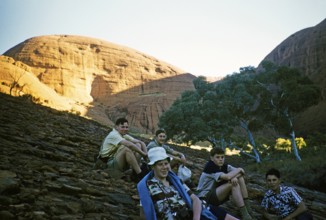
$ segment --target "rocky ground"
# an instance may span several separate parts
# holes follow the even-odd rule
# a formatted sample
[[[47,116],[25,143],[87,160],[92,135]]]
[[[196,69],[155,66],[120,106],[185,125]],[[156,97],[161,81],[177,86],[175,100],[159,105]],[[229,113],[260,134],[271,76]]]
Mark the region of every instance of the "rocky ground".
[[[110,219],[139,219],[139,201],[137,197],[136,184],[129,179],[128,175],[108,170],[98,170],[93,168],[94,162],[94,157],[97,153],[102,140],[110,129],[97,123],[65,112],[61,112],[37,105],[25,98],[15,98],[0,93],[0,179],[0,219]],[[305,199],[307,205],[317,220],[326,218],[326,194],[302,188],[296,187],[298,191]],[[248,174],[247,179],[251,202],[257,218],[261,219],[259,204],[264,192],[264,182],[263,177],[257,174]],[[189,159],[195,162],[196,166],[193,170],[193,180],[196,184],[201,170],[207,156],[207,152],[188,149],[183,147],[175,147],[185,153]],[[227,210],[237,216],[237,211],[230,200],[224,206]]]

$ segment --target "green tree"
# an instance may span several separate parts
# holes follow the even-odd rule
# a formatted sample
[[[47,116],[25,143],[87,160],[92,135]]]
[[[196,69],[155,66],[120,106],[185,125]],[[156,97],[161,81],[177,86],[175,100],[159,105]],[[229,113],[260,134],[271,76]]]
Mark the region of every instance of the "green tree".
[[[258,163],[260,159],[251,130],[255,120],[254,112],[256,103],[255,91],[251,85],[253,76],[252,68],[245,69],[241,73],[232,75],[221,81],[215,84],[208,83],[205,77],[199,77],[194,80],[195,91],[188,91],[182,94],[182,97],[175,102],[169,110],[162,115],[159,125],[168,129],[174,135],[176,140],[191,143],[201,140],[210,140],[215,146],[219,142],[222,147],[225,148],[225,139],[229,139],[235,127],[239,125],[246,130],[250,143],[253,148],[254,155],[245,153],[242,148],[238,148],[247,155],[255,158]],[[174,125],[177,121],[181,124]],[[182,122],[176,120],[181,118]],[[231,145],[236,148],[238,146]]]
[[[166,128],[168,136],[172,137],[177,142],[181,143],[181,142],[190,144],[200,139],[202,135],[206,132],[205,124],[199,116],[199,96],[196,91],[185,91],[181,96],[181,98],[177,99],[172,105],[168,111],[164,112],[160,118],[159,127]]]
[[[295,132],[293,125],[293,122],[298,114],[313,105],[317,104],[321,98],[321,93],[319,88],[307,77],[301,74],[297,69],[286,67],[276,67],[270,63],[266,63],[267,69],[264,73],[260,74],[257,78],[257,82],[268,92],[269,96],[266,100],[269,104],[270,109],[270,118],[274,123],[276,130],[281,133],[286,134],[290,137],[291,143],[295,157],[298,161],[302,161],[297,148]]]
[[[256,144],[253,136],[252,131],[257,129],[263,125],[259,126],[257,118],[257,111],[259,111],[260,98],[257,91],[258,87],[254,82],[255,73],[252,68],[248,67],[240,68],[240,73],[235,73],[227,77],[216,86],[216,92],[221,95],[217,98],[224,103],[224,109],[227,109],[231,117],[223,119],[229,121],[229,125],[233,126],[238,125],[246,131],[250,145],[252,146],[252,154],[246,153],[239,147],[233,144],[229,140],[229,145],[242,151],[246,155],[255,159],[257,163],[261,162],[260,156],[256,147]]]

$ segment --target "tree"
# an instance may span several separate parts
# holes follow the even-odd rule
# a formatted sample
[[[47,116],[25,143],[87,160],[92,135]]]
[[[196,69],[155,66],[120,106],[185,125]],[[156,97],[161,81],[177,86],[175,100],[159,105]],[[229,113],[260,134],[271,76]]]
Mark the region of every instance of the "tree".
[[[250,145],[252,146],[253,155],[246,153],[240,148],[235,145],[231,144],[233,142],[229,141],[229,145],[242,151],[246,155],[255,159],[257,163],[261,162],[260,156],[257,149],[252,132],[252,129],[260,128],[257,123],[257,111],[259,110],[260,98],[257,94],[258,93],[257,88],[259,88],[255,85],[253,80],[255,75],[251,67],[246,68],[244,67],[240,69],[240,73],[235,73],[227,77],[217,85],[216,89],[219,95],[220,93],[219,100],[223,101],[225,110],[226,109],[230,112],[231,118],[223,118],[228,120],[233,127],[237,124],[246,131]]]
[[[198,102],[199,104],[199,98],[198,94],[194,91],[185,91],[181,96],[181,98],[177,99],[172,105],[168,111],[164,112],[160,118],[159,127],[166,128],[168,136],[172,137],[177,142],[185,142],[189,144],[198,140],[206,131],[205,127],[205,123],[198,117],[199,109]]]
[[[178,140],[192,143],[201,140],[210,140],[215,146],[218,141],[222,147],[225,148],[225,139],[229,139],[235,127],[239,125],[246,130],[250,143],[253,148],[254,155],[246,154],[256,159],[259,164],[260,158],[250,128],[251,121],[254,121],[254,112],[256,100],[254,91],[250,85],[252,81],[252,72],[250,68],[250,73],[244,72],[230,76],[216,84],[208,83],[205,77],[198,77],[193,82],[196,90],[183,93],[181,99],[177,100],[168,111],[164,113],[160,119],[159,126],[164,126],[170,130],[171,134],[176,135]],[[180,124],[175,125],[176,121]],[[219,141],[215,138],[218,137]]]
[[[270,108],[271,117],[277,130],[282,133],[289,135],[295,157],[298,161],[302,161],[296,145],[294,128],[293,126],[293,122],[298,114],[313,105],[317,104],[321,97],[321,93],[318,87],[314,85],[312,81],[307,77],[303,75],[296,69],[285,67],[274,68],[270,68],[264,73],[260,74],[257,78],[257,82],[269,93],[269,98],[265,101],[268,101]]]

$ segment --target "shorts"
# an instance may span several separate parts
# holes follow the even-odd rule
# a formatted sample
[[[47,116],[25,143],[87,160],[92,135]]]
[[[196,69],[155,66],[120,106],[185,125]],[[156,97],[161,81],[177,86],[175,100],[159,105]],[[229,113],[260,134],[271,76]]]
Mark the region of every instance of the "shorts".
[[[227,214],[227,213],[223,208],[216,206],[212,205],[208,205],[210,206],[208,207],[210,211],[210,212],[214,214],[214,216],[216,216],[218,220],[224,220]]]
[[[216,191],[216,186],[213,186],[209,192],[207,194],[205,198],[205,201],[209,204],[216,206],[218,206],[222,204],[227,201],[228,201],[228,197],[221,201],[217,198]],[[224,184],[228,182],[227,181],[223,183],[218,185],[219,186]]]
[[[120,169],[117,161],[115,157],[111,157],[113,158],[108,159],[107,164],[108,168],[117,169],[115,170],[124,171]]]

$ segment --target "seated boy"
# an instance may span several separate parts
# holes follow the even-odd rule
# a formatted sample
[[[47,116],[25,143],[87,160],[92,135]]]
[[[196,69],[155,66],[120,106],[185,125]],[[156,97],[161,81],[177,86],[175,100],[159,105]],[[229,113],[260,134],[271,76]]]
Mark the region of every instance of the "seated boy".
[[[114,127],[104,140],[101,147],[99,154],[99,159],[106,163],[108,168],[116,169],[121,171],[125,171],[131,167],[136,174],[139,180],[147,173],[141,170],[140,163],[140,157],[147,158],[147,151],[146,146],[143,142],[128,135],[129,126],[128,124],[128,120],[124,118],[119,118],[116,122]]]
[[[225,153],[223,149],[215,147],[210,152],[210,160],[206,164],[202,173],[200,177],[197,189],[199,197],[205,200],[209,204],[213,205],[218,206],[224,203],[228,198],[231,194],[234,202],[239,209],[241,214],[242,220],[249,220],[253,219],[250,213],[252,214],[248,199],[248,192],[245,184],[244,175],[244,170],[241,168],[236,168],[232,166],[225,163]]]
[[[305,204],[302,199],[292,187],[281,185],[280,173],[277,169],[273,168],[268,170],[266,174],[266,178],[267,184],[270,189],[266,192],[261,204],[261,206],[265,209],[264,216],[265,218],[270,220],[275,219],[267,212],[272,211],[278,216],[276,219],[291,220],[289,219],[302,220],[311,220],[313,219],[312,215],[308,212]]]
[[[194,164],[187,161],[187,160],[184,154],[171,148],[171,147],[166,144],[167,137],[166,133],[164,129],[158,129],[155,133],[155,138],[147,145],[147,149],[148,151],[153,148],[156,147],[163,147],[166,151],[168,155],[172,158],[173,158],[171,162],[171,167],[172,169],[177,166],[181,164],[188,166],[192,166]]]

